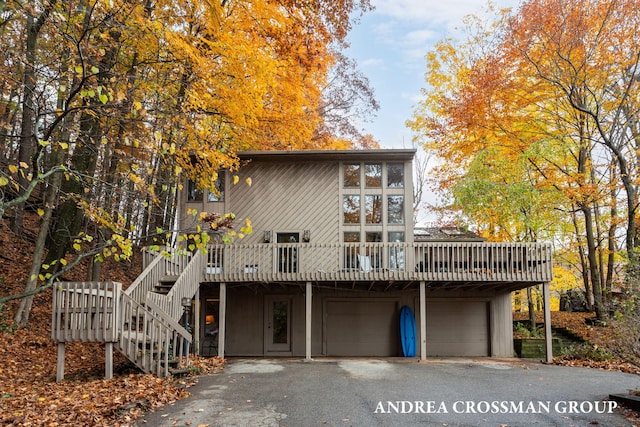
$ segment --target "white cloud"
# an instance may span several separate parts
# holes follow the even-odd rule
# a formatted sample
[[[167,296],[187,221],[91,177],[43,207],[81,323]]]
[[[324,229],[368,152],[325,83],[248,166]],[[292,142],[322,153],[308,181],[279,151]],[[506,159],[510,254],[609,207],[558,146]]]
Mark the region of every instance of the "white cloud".
[[[410,46],[423,46],[429,42],[432,42],[442,36],[437,33],[430,30],[425,29],[421,30],[412,31],[408,32],[404,37],[405,45]]]
[[[385,61],[383,59],[379,58],[370,58],[362,60],[358,63],[362,66],[369,67],[379,67],[383,65]]]
[[[442,24],[448,28],[454,27],[458,25],[463,17],[469,14],[482,12],[487,6],[487,0],[440,0],[436,1],[432,0],[373,0],[377,13],[401,20],[418,23]],[[502,0],[501,4],[508,3],[513,5],[517,4],[517,0]]]

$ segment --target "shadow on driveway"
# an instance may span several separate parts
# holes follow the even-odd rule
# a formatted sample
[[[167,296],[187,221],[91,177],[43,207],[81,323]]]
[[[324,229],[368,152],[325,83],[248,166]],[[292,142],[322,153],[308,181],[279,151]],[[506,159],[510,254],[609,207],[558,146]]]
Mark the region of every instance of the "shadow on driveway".
[[[608,395],[640,387],[640,376],[591,369],[547,365],[520,359],[432,359],[422,363],[412,359],[321,359],[308,362],[297,359],[236,359],[228,361],[225,371],[198,379],[198,383],[190,389],[192,396],[148,415],[137,422],[138,426],[304,426],[545,426],[622,426],[629,425],[616,403],[606,399]]]

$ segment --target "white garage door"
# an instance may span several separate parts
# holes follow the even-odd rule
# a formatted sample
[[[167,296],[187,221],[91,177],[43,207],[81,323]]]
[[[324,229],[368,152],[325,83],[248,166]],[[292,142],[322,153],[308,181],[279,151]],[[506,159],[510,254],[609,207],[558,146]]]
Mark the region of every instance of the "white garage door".
[[[489,356],[490,347],[489,340],[488,303],[484,301],[427,301],[427,351],[426,356],[462,356],[466,357],[477,356]]]
[[[326,355],[331,356],[398,356],[400,351],[399,344],[399,313],[398,302],[394,300],[375,301],[349,300],[326,301],[325,310]]]

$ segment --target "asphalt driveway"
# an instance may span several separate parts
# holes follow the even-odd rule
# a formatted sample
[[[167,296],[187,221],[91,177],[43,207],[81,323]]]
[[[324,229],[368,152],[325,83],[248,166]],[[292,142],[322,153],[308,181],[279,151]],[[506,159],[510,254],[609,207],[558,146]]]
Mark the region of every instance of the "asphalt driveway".
[[[606,399],[610,393],[623,393],[640,386],[640,376],[582,368],[562,367],[521,360],[467,359],[430,360],[422,363],[400,359],[318,359],[308,363],[300,360],[260,359],[230,360],[223,372],[202,378],[190,390],[192,396],[153,413],[138,421],[138,426],[313,426],[586,426],[592,425],[613,426],[629,425],[616,403]]]

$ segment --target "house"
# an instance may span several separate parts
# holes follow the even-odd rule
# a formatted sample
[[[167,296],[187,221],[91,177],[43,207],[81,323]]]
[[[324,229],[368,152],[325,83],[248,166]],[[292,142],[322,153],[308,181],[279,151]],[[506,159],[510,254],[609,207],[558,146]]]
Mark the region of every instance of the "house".
[[[126,291],[128,296],[180,323],[186,308],[193,331],[193,348],[204,355],[235,356],[288,356],[309,358],[324,356],[364,356],[391,357],[403,355],[400,340],[399,316],[401,308],[407,305],[415,314],[417,357],[482,356],[513,357],[511,291],[543,283],[548,296],[548,283],[552,278],[551,245],[540,243],[491,243],[458,229],[414,231],[412,167],[415,149],[385,149],[379,150],[240,152],[241,167],[237,173],[242,184],[249,177],[253,185],[235,184],[229,172],[219,171],[216,193],[198,189],[186,182],[180,198],[179,211],[232,212],[239,218],[251,218],[254,232],[230,244],[222,243],[215,231],[206,251],[169,258],[160,256],[150,259],[142,277]],[[185,227],[194,219],[183,214]]]
[[[203,325],[195,336],[204,354],[208,354],[207,329],[211,319],[220,319],[220,303],[225,307],[224,342],[215,343],[222,356],[401,356],[398,321],[400,308],[405,304],[421,315],[421,285],[424,289],[425,322],[417,321],[418,335],[426,331],[425,356],[513,356],[511,328],[511,291],[551,280],[551,247],[541,244],[491,244],[459,230],[445,229],[427,239],[423,232],[414,235],[412,165],[415,149],[398,150],[255,152],[241,153],[240,183],[250,177],[253,185],[233,185],[229,177],[222,180],[219,194],[185,192],[180,206],[182,211],[233,212],[240,218],[249,217],[255,232],[229,247],[221,245],[211,249],[199,290],[198,325]]]

